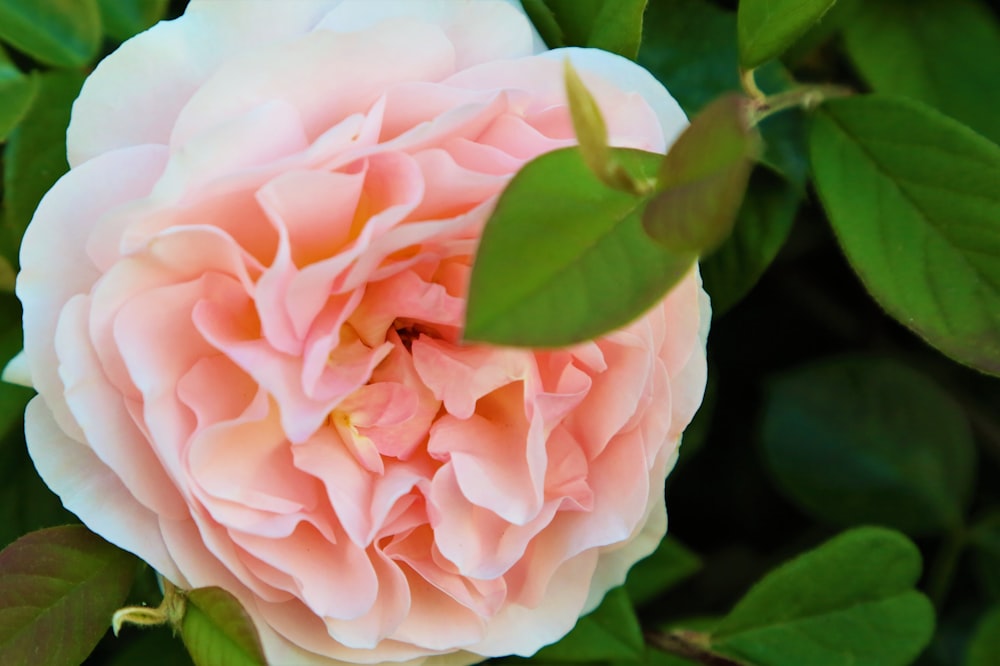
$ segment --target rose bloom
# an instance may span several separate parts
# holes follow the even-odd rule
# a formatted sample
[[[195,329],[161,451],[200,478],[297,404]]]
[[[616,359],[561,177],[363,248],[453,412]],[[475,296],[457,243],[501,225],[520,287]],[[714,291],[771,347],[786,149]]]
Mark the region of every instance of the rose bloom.
[[[90,529],[138,556],[179,587],[221,586],[246,605],[272,664],[376,663],[398,661],[468,663],[498,655],[528,655],[561,637],[658,544],[666,529],[663,482],[703,392],[709,308],[695,269],[643,319],[602,339],[563,350],[527,351],[461,343],[466,290],[478,238],[505,184],[529,159],[575,142],[563,84],[563,61],[570,59],[604,111],[613,145],[662,152],[687,123],[678,105],[647,72],[625,58],[587,48],[546,51],[517,3],[501,1],[193,0],[184,15],[131,39],[96,67],[75,105],[67,139],[71,169],[44,198],[24,238],[17,292],[24,306],[25,354],[12,370],[39,391],[25,414],[29,451],[43,479]]]

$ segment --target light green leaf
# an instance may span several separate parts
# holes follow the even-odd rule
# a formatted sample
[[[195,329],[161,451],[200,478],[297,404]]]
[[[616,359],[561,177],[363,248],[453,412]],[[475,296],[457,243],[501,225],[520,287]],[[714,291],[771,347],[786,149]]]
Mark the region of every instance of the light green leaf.
[[[30,107],[36,91],[36,81],[33,76],[25,75],[11,62],[4,49],[0,46],[0,143],[4,142],[12,129],[20,122]]]
[[[169,0],[98,0],[102,24],[105,34],[118,41],[123,41],[136,34],[147,29],[163,18],[169,5]]]
[[[0,662],[7,666],[60,666],[82,663],[109,628],[111,615],[124,601],[136,572],[135,559],[79,525],[41,530],[24,536],[0,552]]]
[[[850,356],[823,361],[781,374],[770,383],[764,410],[762,437],[766,462],[783,490],[801,507],[821,519],[844,525],[878,523],[923,536],[959,526],[973,487],[975,450],[970,426],[960,406],[928,378],[902,364],[880,357]]]
[[[802,196],[798,188],[763,169],[756,169],[752,174],[746,196],[739,212],[733,233],[713,254],[700,264],[705,287],[712,300],[713,316],[718,317],[742,299],[752,288],[770,265],[789,236]]]
[[[652,554],[637,563],[629,572],[624,588],[634,604],[640,605],[654,599],[661,594],[698,572],[703,567],[699,557],[672,537],[666,537]]]
[[[643,14],[648,0],[542,0],[561,29],[563,45],[593,47],[619,54],[635,60],[641,40]],[[542,14],[536,9],[531,15],[533,19]],[[541,24],[544,28],[548,21],[542,18]]]
[[[795,41],[809,30],[833,5],[836,0],[740,0],[738,8],[738,42],[741,64],[744,69],[753,69],[777,57],[793,45]]]
[[[628,595],[620,586],[608,592],[600,606],[592,612],[579,620],[573,630],[558,642],[541,649],[532,660],[558,662],[580,662],[614,660],[634,661],[642,658],[645,651],[642,631]]]
[[[995,666],[1000,663],[1000,606],[995,607],[982,618],[969,645],[965,666]]]
[[[929,642],[933,634],[934,612],[928,600],[913,588],[921,573],[921,557],[915,546],[901,534],[879,528],[859,528],[844,533],[776,569],[757,583],[711,633],[711,650],[761,666],[903,666],[910,663]]]
[[[643,225],[649,235],[673,252],[706,255],[719,246],[730,234],[743,199],[759,146],[759,134],[748,122],[746,99],[731,93],[719,98],[703,109],[673,144],[662,161],[657,178],[657,192],[647,206],[643,215]]]
[[[68,71],[51,71],[38,76],[38,92],[30,109],[21,123],[10,135],[4,159],[4,220],[8,237],[3,244],[5,252],[11,260],[16,260],[16,249],[40,199],[68,168],[65,134],[69,123],[71,106],[78,93],[84,78],[82,72]]]
[[[881,0],[877,2],[865,2],[853,20],[847,23],[844,34],[847,51],[856,68],[868,84],[878,93],[907,96],[924,102],[968,125],[995,142],[1000,142],[1000,86],[996,83],[1000,72],[1000,28],[995,15],[985,4],[970,0]]]
[[[96,0],[0,0],[0,40],[46,64],[61,67],[81,67],[95,59],[100,45],[101,31],[100,15]]]
[[[899,98],[868,96],[831,101],[815,117],[810,138],[811,157],[816,185],[829,218],[847,258],[873,296],[895,318],[955,360],[993,374],[1000,374],[1000,187],[1000,147],[962,125],[917,102]]]
[[[250,617],[231,593],[216,587],[194,589],[186,593],[187,599],[185,614],[181,626],[181,637],[196,666],[266,666],[260,639]]]
[[[467,340],[536,347],[567,345],[589,339],[628,323],[657,302],[689,271],[694,256],[676,256],[649,239],[641,227],[642,199],[604,186],[587,168],[575,147],[549,152],[525,166],[507,186],[484,232],[472,273],[465,334]],[[612,153],[636,179],[652,179],[662,156],[619,148]]]

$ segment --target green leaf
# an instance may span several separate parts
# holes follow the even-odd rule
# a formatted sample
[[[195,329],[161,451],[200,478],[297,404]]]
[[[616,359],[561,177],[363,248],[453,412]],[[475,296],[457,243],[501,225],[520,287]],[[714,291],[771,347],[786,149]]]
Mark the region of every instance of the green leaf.
[[[757,583],[711,633],[711,650],[762,666],[802,665],[819,666],[902,666],[911,662],[931,640],[935,617],[929,601],[913,588],[921,573],[921,557],[916,547],[901,534],[879,528],[866,527],[848,531],[776,569]]]
[[[847,52],[861,76],[876,92],[910,97],[926,103],[962,122],[996,142],[1000,142],[1000,87],[997,82],[1000,65],[1000,27],[994,14],[983,3],[966,0],[881,0],[863,3],[863,8],[846,27],[844,34]]]
[[[751,176],[747,195],[739,212],[733,233],[728,240],[700,265],[705,288],[712,300],[713,316],[718,317],[740,301],[752,288],[770,265],[789,236],[802,196],[798,188],[763,169],[756,169]]]
[[[604,186],[587,168],[575,147],[549,152],[526,165],[507,186],[484,232],[472,273],[465,334],[467,340],[536,347],[567,345],[586,340],[630,322],[655,303],[689,271],[694,257],[678,257],[647,237],[641,226],[642,199]],[[636,179],[652,179],[662,156],[618,148],[612,153]]]
[[[992,609],[979,623],[969,646],[965,666],[995,666],[1000,663],[1000,605]]]
[[[992,602],[1000,603],[1000,510],[995,510],[971,528],[969,541],[973,548],[973,559],[979,588],[985,598]]]
[[[634,661],[643,658],[645,648],[642,631],[628,595],[623,587],[619,587],[608,592],[600,606],[589,614],[580,618],[573,630],[557,643],[543,648],[533,657],[531,661],[578,662],[613,660],[623,660]]]
[[[147,29],[163,18],[169,5],[169,0],[98,0],[100,14],[104,32],[113,39],[117,41],[123,41],[136,34]]]
[[[0,46],[0,143],[5,142],[10,132],[22,119],[30,107],[36,91],[36,81],[34,77],[23,74],[10,60],[5,51]]]
[[[568,59],[564,63],[564,78],[567,98],[580,154],[590,170],[600,181],[609,187],[636,194],[642,194],[643,185],[635,181],[615,158],[608,144],[608,132],[602,113],[597,103]]]
[[[762,434],[766,462],[783,490],[802,508],[823,520],[842,525],[878,523],[921,536],[960,526],[973,487],[975,452],[971,428],[960,406],[931,380],[904,365],[885,358],[850,355],[813,364],[779,375],[770,385],[764,410]]]
[[[816,23],[833,5],[836,0],[740,0],[738,10],[738,42],[741,65],[744,69],[753,69],[780,55],[790,47]]]
[[[81,67],[95,59],[100,45],[101,31],[100,15],[96,0],[0,0],[0,40],[5,41],[15,48],[46,64],[61,67]]]
[[[646,603],[698,572],[702,566],[700,558],[672,537],[666,537],[652,554],[637,563],[629,572],[624,588],[634,604],[639,605]]]
[[[231,593],[217,587],[194,589],[187,593],[186,609],[181,626],[181,637],[196,666],[265,666],[265,660],[259,637],[250,617]]]
[[[555,15],[546,3],[546,0],[522,0],[522,6],[543,40],[550,49],[560,48],[566,46],[564,35]]]
[[[10,135],[4,159],[4,220],[8,237],[3,244],[9,256],[11,245],[14,251],[11,260],[16,260],[16,249],[38,203],[42,197],[68,168],[65,137],[70,117],[70,110],[83,82],[83,73],[72,71],[52,71],[38,76],[38,91],[33,104],[22,122]]]
[[[643,225],[650,236],[674,252],[706,255],[719,246],[730,234],[745,193],[759,144],[758,132],[748,123],[746,99],[732,93],[719,98],[703,109],[673,144],[662,161],[658,173],[656,194],[647,206],[643,215]]]
[[[171,631],[165,627],[146,629],[140,632],[131,632],[127,638],[116,638],[115,650],[103,666],[135,666],[145,664],[171,666],[193,666],[193,662],[184,647],[182,642],[172,635]],[[123,642],[124,646],[118,647]]]
[[[562,34],[562,45],[592,47],[612,52],[635,60],[641,42],[643,13],[648,0],[541,0],[550,11]],[[534,21],[537,16],[545,16],[536,8],[528,11]],[[550,33],[547,19],[543,18],[538,22]],[[528,5],[538,5],[536,1]]]
[[[741,91],[736,43],[736,16],[704,0],[651,0],[644,20],[644,41],[637,61],[649,70],[663,83],[689,116],[693,115],[724,93]],[[761,123],[760,128],[765,144],[762,162],[800,187],[805,183],[808,166],[807,152],[801,112],[794,110],[770,116]],[[767,93],[778,93],[794,85],[790,75],[776,62],[771,62],[755,73],[758,86]]]
[[[906,99],[871,96],[830,101],[815,117],[810,138],[811,157],[817,189],[846,256],[872,295],[895,318],[954,359],[992,374],[1000,374],[1000,187],[1000,147],[954,121],[921,104]]]
[[[107,631],[112,613],[124,601],[136,571],[135,559],[79,525],[41,530],[24,536],[0,552],[0,640],[0,662],[7,666],[50,666],[81,663]]]

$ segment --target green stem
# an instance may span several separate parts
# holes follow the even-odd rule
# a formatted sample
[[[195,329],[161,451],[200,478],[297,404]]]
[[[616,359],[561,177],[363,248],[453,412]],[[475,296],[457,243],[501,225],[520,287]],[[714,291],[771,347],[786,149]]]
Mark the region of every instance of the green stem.
[[[946,536],[938,551],[928,575],[926,588],[928,596],[935,607],[940,611],[950,589],[960,557],[968,541],[968,533],[963,527],[953,531]]]
[[[707,666],[745,666],[745,664],[714,652],[710,648],[710,636],[705,633],[682,629],[677,629],[667,632],[650,632],[646,634],[647,642],[655,648]]]
[[[740,70],[740,83],[745,93],[755,102],[763,102],[767,96],[758,86],[755,79],[755,70]]]
[[[826,100],[850,95],[854,92],[846,87],[834,85],[808,85],[797,87],[782,93],[764,97],[754,97],[752,108],[752,124],[758,124],[771,115],[791,108],[800,107],[808,110],[814,108]]]

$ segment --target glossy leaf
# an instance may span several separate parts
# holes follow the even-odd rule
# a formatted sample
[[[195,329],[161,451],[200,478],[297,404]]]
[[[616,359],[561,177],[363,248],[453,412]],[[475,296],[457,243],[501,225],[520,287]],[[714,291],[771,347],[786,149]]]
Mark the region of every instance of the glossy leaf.
[[[20,122],[30,107],[36,91],[36,81],[34,77],[24,74],[10,60],[5,51],[0,46],[0,143],[4,142],[12,129]]]
[[[540,0],[548,9],[561,31],[562,43],[558,46],[583,46],[597,48],[635,59],[641,40],[643,14],[648,0]],[[533,19],[537,16],[545,16],[536,8],[527,7]],[[547,18],[535,22],[545,28],[549,28]],[[539,28],[544,37],[552,30]],[[539,0],[529,0],[529,5],[539,5]]]
[[[997,606],[987,613],[978,624],[974,635],[969,645],[965,666],[995,666],[1000,663],[1000,606]]]
[[[733,233],[713,254],[700,264],[706,292],[711,296],[713,315],[717,317],[726,312],[749,292],[770,265],[789,236],[802,196],[799,189],[764,169],[756,169],[752,175],[746,197],[739,212]]]
[[[672,537],[666,537],[652,554],[635,564],[628,574],[624,588],[634,604],[640,605],[654,599],[659,595],[695,574],[701,569],[702,564],[698,556]]]
[[[1000,87],[997,82],[1000,71],[1000,25],[995,14],[981,2],[970,0],[881,0],[862,3],[862,10],[848,23],[844,34],[847,51],[859,73],[876,92],[910,97],[926,103],[962,122],[996,142],[1000,142]]]
[[[164,17],[169,4],[169,0],[98,0],[102,24],[105,34],[118,41],[123,41],[139,32],[147,29]]]
[[[878,522],[913,534],[930,534],[959,526],[974,483],[975,451],[971,428],[960,406],[946,393],[925,376],[897,362],[878,357],[856,356],[836,358],[793,370],[776,378],[771,384],[764,411],[762,436],[766,461],[782,489],[802,508],[825,521],[846,525]]]
[[[872,96],[830,101],[815,118],[810,137],[811,157],[817,188],[832,225],[850,263],[874,297],[894,317],[954,359],[993,374],[1000,374],[1000,187],[1000,147],[954,121],[921,104],[906,99]]]
[[[0,40],[46,64],[61,67],[82,67],[96,58],[101,38],[101,24],[97,0],[0,0]]]
[[[927,598],[913,589],[921,573],[921,558],[918,549],[902,535],[882,528],[859,528],[840,535],[785,564],[761,579],[711,632],[711,650],[755,664],[774,666],[810,664],[816,666],[903,666],[910,663],[930,641],[934,626],[934,612]]]
[[[706,0],[651,0],[644,21],[644,38],[638,61],[662,82],[689,116],[694,115],[718,97],[728,92],[739,92],[741,88],[738,71],[738,58],[735,38],[736,14],[724,10]],[[765,146],[762,162],[798,186],[804,185],[808,167],[806,144],[801,112],[794,110],[770,116],[759,125]],[[757,83],[767,94],[780,92],[792,86],[791,77],[776,61],[762,67],[756,74]]]
[[[485,230],[472,273],[465,334],[467,340],[536,347],[565,345],[586,340],[629,323],[657,301],[689,271],[694,256],[676,256],[649,239],[641,226],[642,199],[604,186],[587,168],[575,147],[549,152],[530,163],[517,174],[503,194]],[[662,156],[624,149],[612,153],[638,179],[652,179]]]
[[[259,637],[250,617],[231,593],[216,587],[193,589],[187,593],[186,609],[181,626],[181,637],[196,666],[265,666],[265,661]]]
[[[600,606],[579,620],[573,630],[558,642],[542,649],[533,657],[532,661],[570,662],[616,660],[637,660],[644,655],[644,644],[642,631],[628,595],[622,587],[609,591]]]
[[[81,663],[107,631],[112,613],[125,599],[136,571],[135,559],[79,525],[41,530],[24,536],[0,552],[0,660],[5,666],[61,666]]]
[[[741,65],[744,69],[753,69],[779,56],[790,47],[816,23],[833,5],[836,0],[740,0],[738,8],[738,42]]]
[[[643,225],[649,235],[673,252],[706,255],[719,246],[730,234],[745,193],[759,144],[757,130],[749,125],[745,99],[737,95],[726,95],[710,104],[692,119],[691,123],[672,145],[660,166],[657,178],[657,192],[647,206],[643,215]]]
[[[66,71],[53,71],[38,76],[38,92],[32,106],[21,123],[10,135],[5,155],[4,182],[4,218],[10,243],[16,249],[40,199],[68,168],[65,137],[72,104],[78,93],[84,78],[82,72]]]

